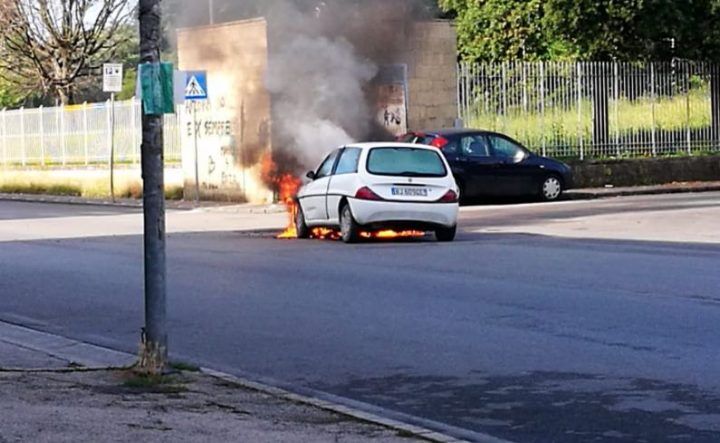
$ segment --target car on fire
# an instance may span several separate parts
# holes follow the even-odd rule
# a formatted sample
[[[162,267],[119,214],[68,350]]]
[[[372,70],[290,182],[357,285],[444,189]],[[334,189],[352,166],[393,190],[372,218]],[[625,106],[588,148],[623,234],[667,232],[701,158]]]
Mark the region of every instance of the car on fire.
[[[344,146],[332,151],[316,170],[307,173],[310,182],[301,187],[297,195],[297,208],[295,216],[295,225],[298,238],[308,238],[315,227],[339,229],[342,240],[349,244],[361,239],[363,232],[383,230],[400,230],[433,231],[438,241],[452,241],[456,234],[459,203],[459,196],[457,186],[448,163],[437,148],[415,144],[397,143],[363,143]]]
[[[450,164],[460,190],[461,197],[465,200],[480,197],[506,197],[537,196],[546,201],[553,201],[559,199],[564,191],[573,187],[572,171],[569,166],[559,161],[535,154],[513,139],[503,134],[489,131],[469,129],[446,129],[433,131],[411,132],[399,137],[400,141],[434,146],[440,149]]]

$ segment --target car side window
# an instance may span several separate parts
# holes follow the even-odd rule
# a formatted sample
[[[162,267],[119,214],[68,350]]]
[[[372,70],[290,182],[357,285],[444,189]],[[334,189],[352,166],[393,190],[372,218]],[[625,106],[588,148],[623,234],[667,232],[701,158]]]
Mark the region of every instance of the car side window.
[[[337,150],[329,154],[320,166],[317,171],[315,175],[316,179],[322,178],[331,175],[334,164],[338,154]]]
[[[490,136],[492,143],[494,154],[496,158],[518,162],[522,160],[525,154],[523,149],[517,144],[506,138],[497,136]]]
[[[357,148],[345,148],[342,153],[339,160],[336,168],[335,175],[344,174],[354,173],[358,172],[358,166],[361,150]]]
[[[468,157],[485,158],[490,157],[490,148],[487,136],[483,135],[464,136],[460,140],[460,147],[463,154]]]

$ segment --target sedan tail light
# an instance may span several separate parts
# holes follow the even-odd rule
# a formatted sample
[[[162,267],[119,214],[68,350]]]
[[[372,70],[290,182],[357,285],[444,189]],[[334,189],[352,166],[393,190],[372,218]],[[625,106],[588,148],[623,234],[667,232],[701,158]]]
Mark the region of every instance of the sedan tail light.
[[[437,136],[430,142],[430,146],[432,146],[441,149],[446,146],[449,142],[450,141],[441,136]]]
[[[361,187],[356,193],[355,197],[356,199],[365,200],[373,200],[378,201],[383,199],[369,188],[367,187]]]
[[[442,198],[437,201],[440,203],[457,203],[459,199],[458,200],[458,195],[455,191],[451,190],[449,190]]]

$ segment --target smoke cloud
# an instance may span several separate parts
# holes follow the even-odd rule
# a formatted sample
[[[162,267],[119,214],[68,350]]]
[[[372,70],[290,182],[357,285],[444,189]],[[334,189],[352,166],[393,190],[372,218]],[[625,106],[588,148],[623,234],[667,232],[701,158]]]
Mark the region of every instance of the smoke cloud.
[[[316,166],[327,152],[338,146],[358,140],[388,138],[376,122],[368,86],[377,75],[381,65],[396,62],[410,23],[433,13],[432,0],[253,0],[247,1],[213,0],[215,22],[265,16],[269,29],[269,65],[265,84],[272,97],[272,120],[273,154],[281,172],[298,173]],[[207,24],[210,15],[206,1],[188,0],[170,0],[170,15],[179,27]]]

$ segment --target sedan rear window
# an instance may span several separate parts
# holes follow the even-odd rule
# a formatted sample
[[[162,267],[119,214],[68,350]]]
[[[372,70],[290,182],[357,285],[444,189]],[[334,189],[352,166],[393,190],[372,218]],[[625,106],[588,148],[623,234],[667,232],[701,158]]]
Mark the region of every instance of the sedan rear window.
[[[372,174],[377,175],[420,177],[446,177],[447,171],[439,153],[432,150],[400,147],[372,148],[368,154],[367,167],[367,171]]]

